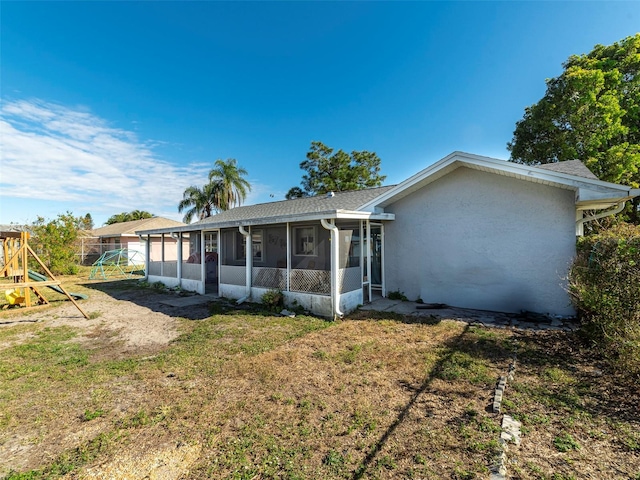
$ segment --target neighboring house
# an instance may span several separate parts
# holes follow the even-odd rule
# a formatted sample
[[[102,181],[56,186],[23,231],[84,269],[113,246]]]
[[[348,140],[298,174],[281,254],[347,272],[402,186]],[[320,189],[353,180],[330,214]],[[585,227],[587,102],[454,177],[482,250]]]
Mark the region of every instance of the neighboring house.
[[[625,202],[640,194],[640,190],[599,180],[578,161],[533,167],[456,151],[398,185],[234,208],[188,226],[137,230],[137,234],[151,238],[158,235],[166,248],[167,239],[182,238],[177,244],[177,261],[148,259],[148,279],[202,293],[216,289],[222,297],[259,299],[270,288],[283,290],[287,303],[295,303],[322,316],[339,316],[370,300],[376,292],[384,296],[391,291],[400,291],[410,299],[462,307],[510,312],[529,311],[562,315],[574,314],[566,289],[566,277],[575,252],[576,235],[581,235],[584,222],[620,211]],[[601,211],[598,215],[584,216],[595,209]]]
[[[90,251],[99,256],[106,251],[124,248],[128,249],[130,253],[139,252],[142,258],[146,258],[147,245],[152,245],[149,250],[150,258],[155,261],[168,260],[176,261],[177,255],[176,240],[171,238],[164,240],[159,236],[141,237],[136,234],[136,230],[147,229],[154,229],[173,228],[185,226],[184,223],[161,217],[152,217],[152,218],[116,223],[97,228],[92,231],[91,243],[83,244],[83,251]]]

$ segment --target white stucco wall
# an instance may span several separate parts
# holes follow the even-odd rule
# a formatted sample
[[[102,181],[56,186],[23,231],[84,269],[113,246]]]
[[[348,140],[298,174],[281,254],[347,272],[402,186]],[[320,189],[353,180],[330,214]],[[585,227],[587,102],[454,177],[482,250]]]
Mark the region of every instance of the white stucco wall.
[[[396,214],[395,221],[385,223],[385,265],[387,292],[400,290],[411,300],[419,298],[428,303],[437,302],[455,306],[509,312],[527,311],[565,315],[574,314],[565,289],[567,272],[575,253],[575,219],[574,192],[461,167],[384,209]]]

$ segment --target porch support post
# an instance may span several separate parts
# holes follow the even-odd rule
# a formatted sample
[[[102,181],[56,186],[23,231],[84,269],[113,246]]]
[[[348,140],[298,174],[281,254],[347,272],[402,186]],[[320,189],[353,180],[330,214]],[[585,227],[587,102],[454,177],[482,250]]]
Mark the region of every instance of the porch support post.
[[[152,249],[151,240],[151,236],[148,234],[146,237],[145,261],[145,280],[148,280],[149,274],[150,265],[151,257],[151,247]]]
[[[181,288],[182,284],[182,257],[183,259],[182,250],[182,232],[177,233],[177,238],[172,235],[172,236],[177,242],[177,276],[178,284]]]
[[[385,242],[384,223],[381,223],[380,227],[381,243],[381,278],[382,296],[386,298],[386,292],[385,269]]]
[[[290,291],[290,283],[291,261],[291,252],[292,248],[291,239],[291,227],[289,222],[287,222],[286,227],[286,240],[287,248],[286,271],[286,291]]]
[[[206,255],[205,234],[203,229],[200,233],[200,243],[201,265],[201,273],[200,271],[203,293],[206,293]]]
[[[164,276],[164,272],[165,254],[165,235],[163,232],[161,235],[161,273],[160,271],[161,276]]]
[[[246,259],[246,265],[245,269],[246,273],[246,294],[245,298],[238,300],[238,304],[247,299],[251,298],[252,272],[252,245],[251,232],[250,234],[251,227],[249,227],[249,231],[245,230],[243,226],[239,226],[239,231],[245,238],[246,245],[245,249]]]
[[[367,242],[366,257],[367,267],[368,289],[368,296],[370,303],[372,300],[372,269],[371,253],[373,246],[371,236],[371,227],[370,222],[367,218],[366,223],[366,236]]]

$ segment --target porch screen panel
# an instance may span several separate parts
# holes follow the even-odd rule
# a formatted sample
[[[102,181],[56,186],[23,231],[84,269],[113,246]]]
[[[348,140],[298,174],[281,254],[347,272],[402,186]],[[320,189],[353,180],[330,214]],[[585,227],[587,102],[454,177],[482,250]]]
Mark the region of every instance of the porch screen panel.
[[[237,228],[222,230],[220,234],[220,252],[219,256],[221,265],[223,266],[227,265],[244,266],[246,262],[246,258],[238,250],[238,240],[237,235],[241,235]]]
[[[286,269],[282,269],[270,267],[254,267],[252,271],[252,282],[253,286],[258,287],[283,290],[286,290]]]
[[[162,267],[162,276],[166,277],[177,278],[177,261],[164,261]]]
[[[264,251],[265,249],[264,261],[259,265],[266,267],[270,267],[286,269],[287,255],[287,242],[286,225],[276,225],[274,226],[270,226],[263,229]]]
[[[291,271],[290,286],[290,290],[293,291],[330,295],[330,287],[331,283],[330,272],[329,270],[320,270],[296,269]]]
[[[220,276],[220,283],[225,284],[241,286],[246,286],[246,271],[244,266],[221,265]]]
[[[360,267],[352,267],[348,268],[344,268],[339,270],[338,280],[340,285],[340,293],[344,293],[353,291],[358,290],[362,288],[361,273]]]
[[[148,275],[159,276],[161,275],[162,262],[156,261],[151,261],[147,267],[148,269]]]
[[[183,263],[182,268],[182,278],[186,279],[195,280],[201,280],[202,275],[201,272],[201,265],[198,263]]]

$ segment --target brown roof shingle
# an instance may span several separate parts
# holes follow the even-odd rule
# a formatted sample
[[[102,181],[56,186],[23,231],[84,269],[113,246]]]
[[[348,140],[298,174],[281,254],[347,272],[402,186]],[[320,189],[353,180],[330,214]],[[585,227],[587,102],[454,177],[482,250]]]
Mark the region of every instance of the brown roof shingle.
[[[187,225],[183,223],[163,217],[151,217],[153,218],[117,223],[98,228],[93,230],[93,235],[97,237],[109,237],[125,235],[135,235],[135,231],[150,229],[155,229]]]

